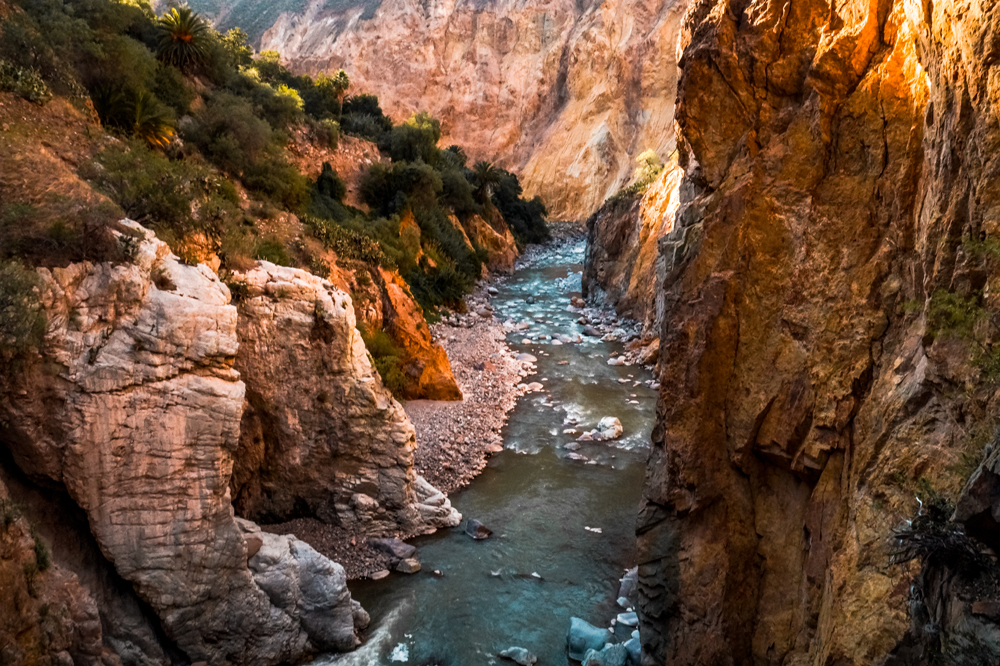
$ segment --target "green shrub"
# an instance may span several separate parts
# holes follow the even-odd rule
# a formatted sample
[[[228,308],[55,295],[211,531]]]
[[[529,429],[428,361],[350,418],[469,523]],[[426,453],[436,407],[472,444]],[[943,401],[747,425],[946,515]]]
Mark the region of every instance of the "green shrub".
[[[157,57],[186,71],[192,71],[206,59],[206,43],[209,39],[210,29],[203,19],[187,7],[173,7],[157,21],[160,32],[157,47]]]
[[[346,194],[347,190],[345,183],[339,177],[337,173],[333,170],[328,162],[324,162],[321,167],[321,171],[315,183],[315,189],[317,193],[338,202],[342,202]]]
[[[280,266],[293,266],[294,264],[286,246],[277,239],[269,238],[260,241],[257,245],[254,254],[254,259],[264,260]]]
[[[375,367],[382,379],[383,383],[393,394],[398,396],[406,384],[406,379],[402,369],[403,352],[393,342],[390,336],[383,330],[368,331],[363,325],[358,327]]]
[[[378,242],[366,235],[343,227],[333,221],[310,216],[304,216],[303,220],[315,237],[321,241],[327,248],[334,251],[342,259],[361,261],[370,265],[393,268],[392,262],[387,258]]]
[[[43,106],[51,97],[51,92],[38,71],[30,68],[19,67],[5,60],[0,60],[0,91],[12,92],[27,100]]]
[[[39,299],[38,291],[40,280],[37,274],[17,261],[0,261],[0,357],[8,362],[41,345],[46,329],[46,318]]]

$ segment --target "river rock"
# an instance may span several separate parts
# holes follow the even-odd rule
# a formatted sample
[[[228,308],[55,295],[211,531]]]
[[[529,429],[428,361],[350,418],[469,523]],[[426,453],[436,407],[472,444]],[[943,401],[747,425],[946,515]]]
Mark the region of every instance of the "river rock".
[[[612,633],[606,629],[596,627],[578,617],[572,617],[569,631],[567,637],[567,651],[570,658],[581,662],[590,650],[601,650],[606,644],[615,641]]]
[[[333,562],[293,536],[257,532],[262,538],[262,547],[248,563],[255,581],[275,605],[301,624],[318,650],[347,651],[361,643],[355,633],[355,613],[347,583],[346,573],[341,565]]]
[[[617,624],[627,626],[631,628],[637,627],[638,623],[637,612],[627,612],[625,613],[619,613],[616,618]]]
[[[641,666],[641,643],[638,636],[635,636],[624,643],[623,645],[627,652],[630,666]]]
[[[599,338],[603,335],[597,328],[591,325],[586,325],[583,330],[583,335],[591,337]]]
[[[626,607],[636,607],[638,599],[638,567],[634,567],[625,572],[624,576],[620,579],[620,586],[618,594],[619,599],[623,598],[627,600]]]
[[[379,551],[389,555],[395,561],[399,561],[413,556],[416,551],[416,547],[406,543],[397,538],[376,538],[367,540],[369,544]]]
[[[520,353],[515,356],[515,360],[520,363],[525,364],[531,364],[536,363],[538,359],[534,355],[527,353]]]
[[[573,297],[571,300],[571,304],[575,307],[582,308],[586,307],[586,302],[583,298],[577,297]]]
[[[537,657],[526,649],[521,647],[511,647],[499,653],[500,657],[513,661],[522,666],[533,666],[537,661]]]
[[[582,666],[626,666],[629,656],[628,652],[624,645],[620,644],[614,644],[610,645],[605,645],[601,650],[593,649],[588,650],[582,661]]]
[[[374,572],[370,575],[370,579],[375,581],[384,579],[390,575],[390,571],[386,569],[382,569]]]
[[[407,558],[400,561],[395,568],[398,572],[409,574],[413,574],[419,572],[421,569],[421,563],[415,558]]]
[[[581,445],[577,442],[570,442],[565,444],[563,448],[568,451],[576,451],[580,449]],[[563,431],[573,435],[577,431],[573,430]]]
[[[470,519],[467,523],[465,529],[465,533],[476,540],[480,540],[488,538],[493,532],[487,528],[478,520],[474,519]]]
[[[614,440],[620,438],[623,433],[623,428],[619,418],[609,416],[601,419],[597,426],[594,438],[601,441]]]
[[[499,294],[499,290],[495,287],[491,286],[492,287],[488,287],[487,292],[491,295],[495,295]]]

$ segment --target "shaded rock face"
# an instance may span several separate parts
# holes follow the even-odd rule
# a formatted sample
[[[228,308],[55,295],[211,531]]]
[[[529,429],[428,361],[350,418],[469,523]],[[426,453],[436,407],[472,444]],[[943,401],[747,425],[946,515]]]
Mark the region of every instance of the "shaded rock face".
[[[604,3],[543,0],[423,3],[407,0],[346,4],[317,0],[290,5],[261,37],[259,48],[278,50],[294,71],[314,73],[345,68],[351,77],[351,91],[378,94],[384,110],[398,122],[423,109],[442,120],[442,145],[459,144],[472,160],[489,159],[520,174],[527,196],[541,195],[554,219],[583,219],[631,177],[636,155],[650,148],[664,156],[673,149],[672,112],[676,86],[676,41],[686,0],[610,0]],[[219,19],[220,27],[256,24],[262,11],[257,0],[200,0],[191,6]]]
[[[663,263],[658,264],[658,244],[672,229],[679,202],[679,189],[684,171],[672,162],[641,196],[627,196],[609,201],[587,220],[588,239],[582,281],[584,297],[596,296],[613,304],[621,315],[642,323],[645,331],[654,331],[663,314],[662,292],[658,287],[662,282]]]
[[[946,494],[962,487],[961,455],[979,455],[974,432],[996,410],[980,370],[969,363],[977,343],[994,335],[986,325],[971,335],[928,335],[931,298],[939,292],[972,297],[989,310],[996,308],[996,269],[961,238],[994,238],[999,231],[997,73],[993,51],[1000,37],[1000,7],[990,2],[766,2],[701,0],[687,14],[676,117],[683,179],[675,228],[660,242],[663,263],[662,386],[638,530],[640,626],[644,664],[880,664],[909,628],[907,572],[889,565],[885,541],[893,526],[916,513],[915,486],[922,479]]]
[[[149,232],[126,220],[140,240],[134,264],[73,264],[63,269],[39,270],[43,282],[41,298],[50,322],[43,350],[11,376],[4,375],[0,407],[4,429],[1,435],[17,466],[36,481],[61,485],[84,513],[101,552],[157,616],[167,637],[191,660],[220,664],[273,664],[298,660],[326,641],[295,609],[276,606],[256,582],[247,562],[247,545],[233,518],[228,484],[237,447],[245,388],[232,364],[237,351],[237,310],[229,304],[229,291],[206,266],[184,266]]]
[[[238,330],[239,348],[234,364],[247,387],[247,403],[231,485],[236,511],[246,517],[276,522],[310,515],[330,524],[362,528],[369,533],[426,531],[458,520],[447,511],[436,520],[421,513],[413,462],[416,433],[401,407],[381,383],[358,332],[350,297],[323,279],[297,269],[259,262],[257,268],[242,275],[247,291],[238,304]]]

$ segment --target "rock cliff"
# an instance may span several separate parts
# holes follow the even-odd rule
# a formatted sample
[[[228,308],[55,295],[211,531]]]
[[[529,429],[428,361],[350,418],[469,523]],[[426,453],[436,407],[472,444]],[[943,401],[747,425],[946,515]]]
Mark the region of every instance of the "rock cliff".
[[[311,73],[345,68],[351,77],[352,91],[378,94],[384,110],[398,121],[424,109],[442,120],[442,145],[459,144],[473,160],[488,159],[519,174],[528,196],[541,195],[553,219],[584,219],[631,177],[635,156],[650,148],[664,156],[673,149],[672,124],[677,71],[676,42],[686,0],[610,0],[604,3],[536,0],[485,3],[453,0],[431,4],[402,0],[379,2],[336,3],[318,0],[262,6],[258,0],[199,0],[191,6],[218,19],[218,27],[247,26],[260,48],[278,50],[294,70]]]
[[[73,263],[65,268],[39,269],[48,328],[43,348],[0,376],[0,437],[12,456],[0,480],[24,473],[19,495],[37,513],[47,500],[29,487],[66,489],[68,506],[43,515],[58,564],[64,548],[76,548],[75,565],[86,570],[87,548],[60,543],[58,533],[85,524],[101,555],[91,569],[100,570],[109,561],[127,589],[116,595],[105,574],[89,572],[85,590],[60,566],[37,577],[43,597],[67,608],[66,626],[49,636],[54,651],[85,663],[118,663],[104,651],[97,614],[108,623],[109,643],[126,663],[167,663],[176,658],[219,664],[272,664],[294,662],[313,652],[352,649],[365,615],[350,598],[343,569],[292,537],[262,534],[251,522],[235,520],[230,499],[231,478],[268,489],[269,473],[293,484],[267,498],[275,504],[302,504],[332,519],[358,521],[375,531],[457,523],[457,513],[412,471],[413,428],[371,370],[357,332],[349,299],[309,273],[262,264],[248,275],[250,287],[240,309],[230,304],[230,292],[208,267],[183,265],[151,232],[125,220],[121,237],[135,236],[129,263]],[[0,533],[0,576],[38,559],[25,544],[25,526],[15,516]],[[267,423],[282,439],[248,451],[256,423]],[[12,650],[35,655],[34,638],[20,632]],[[29,619],[42,613],[28,597],[20,607]],[[1,612],[2,631],[18,632]],[[307,373],[312,383],[303,388],[296,372]],[[271,467],[264,471],[252,463],[262,456]],[[29,585],[12,577],[12,591]],[[128,586],[142,603],[136,607]]]
[[[644,331],[654,331],[662,316],[662,292],[657,288],[661,280],[662,265],[658,268],[658,244],[672,229],[679,202],[679,187],[684,172],[673,162],[642,194],[624,194],[612,198],[587,220],[588,239],[582,282],[584,296],[602,299],[612,303],[621,315],[642,323]]]
[[[996,46],[1000,41],[1000,5],[978,0],[936,3],[905,0],[766,2],[700,0],[686,15],[676,113],[683,180],[674,228],[663,240],[662,387],[638,529],[641,631],[645,664],[880,664],[909,628],[910,572],[890,565],[885,542],[893,527],[918,514],[916,494],[955,496],[995,425],[992,312],[996,312],[997,267],[991,251],[998,233],[998,77]]]
[[[356,323],[350,297],[326,281],[301,270],[259,261],[258,266],[240,277],[243,293],[238,303],[238,350],[234,364],[246,386],[247,408],[243,415],[235,469],[230,483],[236,510],[242,516],[273,522],[308,516],[346,527],[360,526],[369,533],[420,532],[458,524],[460,517],[446,501],[441,507],[427,507],[417,503],[413,465],[415,433],[401,406],[394,400],[373,369]]]

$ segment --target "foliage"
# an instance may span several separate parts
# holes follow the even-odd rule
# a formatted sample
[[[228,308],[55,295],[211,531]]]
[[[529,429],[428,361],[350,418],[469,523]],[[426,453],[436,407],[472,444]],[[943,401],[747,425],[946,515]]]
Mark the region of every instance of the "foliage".
[[[328,162],[324,162],[321,168],[321,172],[317,178],[315,185],[317,192],[338,202],[343,202],[347,189],[344,183],[332,168]]]
[[[387,268],[394,268],[392,263],[383,252],[378,242],[366,235],[344,227],[331,220],[323,219],[311,216],[306,216],[302,219],[310,229],[314,236],[320,240],[327,248],[336,252],[339,258],[360,261],[373,266],[381,266]]]
[[[961,525],[950,521],[955,508],[953,503],[936,493],[925,493],[918,515],[893,531],[890,559],[891,564],[902,564],[916,559],[924,566],[944,563],[970,570],[983,567],[983,558],[975,541],[966,535]]]
[[[249,36],[240,28],[236,27],[231,29],[221,37],[220,42],[225,52],[234,66],[241,67],[248,67],[252,65],[254,50],[250,43]]]
[[[500,182],[493,197],[493,201],[509,226],[518,243],[522,246],[533,243],[544,243],[552,238],[545,220],[547,212],[541,199],[537,196],[530,200],[522,199],[523,190],[515,174],[504,171]]]
[[[953,292],[938,290],[932,295],[928,308],[928,331],[933,336],[945,334],[951,334],[961,338],[968,338],[973,335],[976,324],[984,318],[985,312],[979,305],[979,298],[977,294],[970,294],[966,296]]]
[[[477,198],[481,203],[485,203],[491,199],[496,188],[500,185],[502,178],[502,172],[487,161],[478,161],[473,168],[472,180]]]
[[[398,395],[405,386],[405,376],[401,368],[403,353],[393,342],[389,335],[383,330],[368,331],[362,324],[359,329],[368,351],[372,358],[373,364],[381,377],[384,385],[394,394]]]
[[[0,59],[0,91],[12,92],[27,100],[43,106],[51,97],[51,92],[38,71],[32,68],[20,67],[4,59]]]
[[[385,144],[393,128],[393,123],[382,111],[377,97],[369,94],[362,94],[345,98],[343,102],[340,124],[344,133],[375,142],[381,146]]]
[[[206,56],[206,43],[209,33],[209,26],[188,7],[174,7],[157,20],[160,32],[156,53],[158,58],[189,72],[204,61]]]
[[[39,298],[38,291],[40,281],[36,273],[17,261],[0,261],[0,359],[7,361],[19,357],[32,348],[36,348],[41,344],[46,328],[46,319]]]
[[[637,165],[633,177],[633,182],[646,182],[650,183],[664,170],[664,165],[654,150],[650,149],[640,154],[636,159]]]

